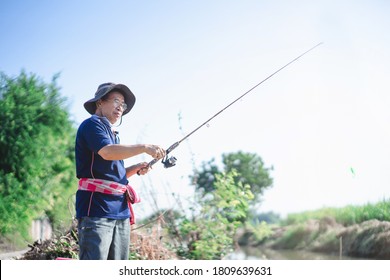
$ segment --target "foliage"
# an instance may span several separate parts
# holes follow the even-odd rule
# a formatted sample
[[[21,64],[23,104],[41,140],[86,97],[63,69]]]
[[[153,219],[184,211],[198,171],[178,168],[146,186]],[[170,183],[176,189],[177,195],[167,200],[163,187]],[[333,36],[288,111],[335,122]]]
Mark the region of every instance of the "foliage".
[[[25,260],[54,260],[57,258],[63,258],[78,259],[78,246],[77,242],[76,233],[71,230],[66,234],[49,240],[41,241],[40,240],[36,241],[31,246],[29,244],[30,250],[24,254],[20,259]]]
[[[240,182],[236,184],[238,173],[233,170],[225,174],[216,174],[213,188],[213,192],[203,197],[199,197],[200,210],[192,220],[185,218],[181,221],[178,227],[181,240],[186,240],[186,246],[181,246],[178,250],[178,254],[185,258],[192,259],[200,259],[205,260],[220,259],[232,250],[234,244],[233,239],[238,227],[242,226],[248,212],[249,203],[254,197],[250,189],[249,185],[244,185]]]
[[[71,191],[72,181],[74,177],[74,136],[75,130],[70,120],[68,111],[65,105],[65,99],[60,96],[56,82],[58,75],[54,76],[50,83],[45,83],[34,74],[28,74],[23,71],[17,78],[11,78],[0,72],[0,118],[1,122],[0,139],[0,234],[4,235],[14,232],[19,232],[26,238],[28,234],[28,230],[32,220],[45,213],[54,220],[54,216],[65,213],[64,209]]]
[[[239,151],[240,152],[223,154],[222,159],[224,166],[222,172],[215,163],[215,159],[203,164],[201,170],[195,172],[194,176],[192,176],[192,180],[198,190],[202,190],[205,195],[214,191],[215,187],[214,183],[217,175],[225,172],[226,173],[236,170],[237,174],[234,179],[236,186],[239,182],[244,185],[249,185],[254,196],[254,203],[259,202],[264,191],[266,189],[272,185],[273,181],[270,175],[271,168],[266,168],[261,157],[253,153],[246,153]]]
[[[325,217],[334,217],[337,222],[346,226],[364,222],[369,220],[390,221],[390,200],[383,200],[375,204],[369,203],[362,206],[348,206],[341,208],[323,208],[318,210],[310,211],[306,211],[301,213],[293,214],[289,214],[283,224],[288,225],[300,223],[313,219],[319,220]]]
[[[246,232],[248,232],[252,233],[256,242],[261,243],[273,234],[273,231],[269,224],[266,223],[268,222],[262,221],[261,222],[251,223],[247,223],[246,226]]]

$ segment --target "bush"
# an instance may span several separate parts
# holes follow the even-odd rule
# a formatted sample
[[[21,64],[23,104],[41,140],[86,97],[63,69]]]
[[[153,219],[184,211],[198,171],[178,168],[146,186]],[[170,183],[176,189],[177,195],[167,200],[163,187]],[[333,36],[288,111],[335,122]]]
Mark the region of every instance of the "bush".
[[[242,183],[235,184],[235,177],[237,174],[234,170],[226,174],[218,174],[214,183],[214,191],[203,197],[199,202],[201,206],[200,212],[192,220],[184,218],[178,226],[181,240],[186,240],[186,246],[181,246],[177,251],[178,255],[185,258],[192,259],[210,260],[221,259],[233,250],[234,246],[234,238],[237,228],[243,224],[247,217],[249,203],[254,197],[248,185],[243,186]]]

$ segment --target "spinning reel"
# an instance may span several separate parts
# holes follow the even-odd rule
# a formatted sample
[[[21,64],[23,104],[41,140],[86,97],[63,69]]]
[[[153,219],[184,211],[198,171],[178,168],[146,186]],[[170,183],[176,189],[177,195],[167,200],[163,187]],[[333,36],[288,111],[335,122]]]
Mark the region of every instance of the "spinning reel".
[[[168,157],[168,155],[166,155],[166,156],[162,161],[163,164],[165,168],[169,168],[175,166],[177,161],[177,160],[174,156]]]

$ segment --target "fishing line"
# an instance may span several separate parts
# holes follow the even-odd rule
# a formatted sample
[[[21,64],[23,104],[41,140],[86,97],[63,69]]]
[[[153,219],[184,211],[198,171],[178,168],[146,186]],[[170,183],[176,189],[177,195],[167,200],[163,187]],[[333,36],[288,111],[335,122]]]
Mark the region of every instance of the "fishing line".
[[[261,81],[245,92],[240,96],[234,100],[215,114],[208,119],[192,131],[186,135],[180,140],[171,145],[166,151],[166,155],[162,162],[165,168],[167,168],[175,166],[177,159],[174,157],[168,157],[169,153],[180,145],[180,143],[187,139],[201,128],[206,125],[212,120],[228,108],[244,97],[266,81],[284,69],[288,66],[296,61],[300,58],[319,46],[324,42],[320,42],[295,58],[277,70]],[[152,167],[155,163],[159,161],[159,159],[155,159],[149,162],[147,168]]]

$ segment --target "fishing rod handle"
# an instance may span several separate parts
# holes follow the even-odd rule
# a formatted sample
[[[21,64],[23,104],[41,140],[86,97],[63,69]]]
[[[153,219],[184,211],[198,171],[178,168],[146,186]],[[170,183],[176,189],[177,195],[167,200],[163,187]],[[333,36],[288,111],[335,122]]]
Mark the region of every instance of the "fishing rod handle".
[[[153,160],[149,162],[146,168],[152,167],[152,165],[153,165],[159,161],[159,159],[153,159]]]

